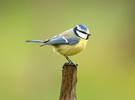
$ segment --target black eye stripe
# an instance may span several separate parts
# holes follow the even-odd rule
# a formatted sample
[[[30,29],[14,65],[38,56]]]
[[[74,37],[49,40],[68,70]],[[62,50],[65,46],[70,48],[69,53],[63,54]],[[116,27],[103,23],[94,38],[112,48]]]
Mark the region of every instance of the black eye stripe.
[[[85,34],[89,34],[85,32],[80,30],[76,29],[78,31]]]

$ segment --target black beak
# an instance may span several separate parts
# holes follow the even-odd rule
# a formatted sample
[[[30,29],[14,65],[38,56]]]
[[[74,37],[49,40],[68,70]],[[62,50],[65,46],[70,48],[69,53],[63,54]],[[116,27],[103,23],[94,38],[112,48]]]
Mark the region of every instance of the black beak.
[[[86,40],[88,40],[89,36],[91,36],[91,34],[87,34],[87,36]]]

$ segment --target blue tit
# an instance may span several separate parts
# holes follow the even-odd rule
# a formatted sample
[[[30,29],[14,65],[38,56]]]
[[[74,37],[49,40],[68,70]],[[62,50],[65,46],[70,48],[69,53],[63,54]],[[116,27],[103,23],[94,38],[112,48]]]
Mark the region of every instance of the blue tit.
[[[55,51],[64,56],[65,56],[65,57],[68,61],[71,64],[75,64],[67,57],[70,56],[71,56],[81,52],[86,46],[89,36],[91,35],[88,28],[84,25],[80,24],[76,26],[75,27],[63,32],[62,33],[58,35],[53,37],[46,40],[28,40],[25,42],[43,43],[39,46],[43,47],[41,46],[49,45],[53,46]]]

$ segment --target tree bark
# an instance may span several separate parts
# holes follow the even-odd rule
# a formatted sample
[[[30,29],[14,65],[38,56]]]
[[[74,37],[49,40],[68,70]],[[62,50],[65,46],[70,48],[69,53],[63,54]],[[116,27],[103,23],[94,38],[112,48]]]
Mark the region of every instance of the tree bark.
[[[66,63],[63,65],[62,76],[62,82],[60,95],[59,100],[76,100],[76,91],[77,77],[77,66],[76,66],[72,64]]]

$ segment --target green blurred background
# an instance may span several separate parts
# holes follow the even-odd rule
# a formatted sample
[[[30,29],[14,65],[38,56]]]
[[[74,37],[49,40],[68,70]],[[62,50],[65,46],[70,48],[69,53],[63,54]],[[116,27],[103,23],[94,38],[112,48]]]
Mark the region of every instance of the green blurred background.
[[[135,32],[134,28],[135,24],[134,22],[135,14],[134,15],[135,7],[135,2],[132,0],[99,0],[101,1],[93,0],[36,0],[0,0],[0,44],[1,42],[0,51],[0,100],[58,100],[60,92],[61,82],[61,76],[62,65],[66,62],[65,58],[52,52],[52,48],[47,46],[42,48],[39,47],[39,44],[29,44],[25,43],[25,40],[32,39],[45,39],[53,36],[73,27],[78,24],[84,24],[89,27],[92,34],[88,42],[87,47],[84,51],[77,55],[70,58],[75,62],[79,64],[78,71],[77,96],[78,100],[135,100]]]

